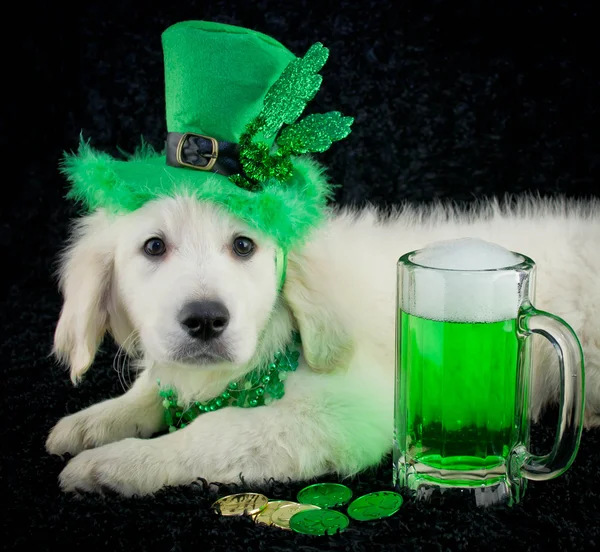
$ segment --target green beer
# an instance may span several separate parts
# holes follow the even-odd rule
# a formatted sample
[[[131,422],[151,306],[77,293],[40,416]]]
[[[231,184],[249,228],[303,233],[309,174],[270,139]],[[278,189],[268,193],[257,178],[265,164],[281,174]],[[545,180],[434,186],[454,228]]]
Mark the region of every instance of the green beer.
[[[400,311],[399,337],[403,345],[399,352],[398,362],[402,367],[400,386],[400,403],[407,405],[406,429],[414,463],[419,466],[412,475],[408,472],[405,476],[443,482],[445,470],[461,471],[464,477],[453,475],[453,481],[462,485],[486,482],[502,474],[518,432],[515,409],[518,385],[518,365],[519,345],[515,319],[490,322],[456,322],[431,320]],[[411,487],[419,482],[412,481]]]
[[[534,308],[535,262],[525,256],[473,237],[435,243],[403,255],[397,264],[396,327],[396,366],[393,459],[393,484],[399,490],[409,491],[417,500],[435,500],[446,494],[467,499],[480,506],[511,504],[521,501],[529,479],[546,480],[560,476],[571,464],[578,449],[583,417],[584,366],[581,345],[571,327],[559,317]],[[528,417],[531,383],[531,339],[532,334],[540,334],[551,342],[557,351],[561,378],[561,398],[556,438],[552,451],[542,457],[529,452],[530,421]]]

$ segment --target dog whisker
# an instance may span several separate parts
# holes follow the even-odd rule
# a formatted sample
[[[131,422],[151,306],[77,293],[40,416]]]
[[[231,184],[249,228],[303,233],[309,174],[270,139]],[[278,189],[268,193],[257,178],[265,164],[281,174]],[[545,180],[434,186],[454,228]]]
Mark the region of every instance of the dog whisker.
[[[128,335],[128,336],[119,347],[113,362],[113,367],[117,374],[122,387],[125,392],[130,389],[133,383],[130,370],[131,360],[132,354],[127,351],[136,351],[139,338],[139,331],[135,330]]]

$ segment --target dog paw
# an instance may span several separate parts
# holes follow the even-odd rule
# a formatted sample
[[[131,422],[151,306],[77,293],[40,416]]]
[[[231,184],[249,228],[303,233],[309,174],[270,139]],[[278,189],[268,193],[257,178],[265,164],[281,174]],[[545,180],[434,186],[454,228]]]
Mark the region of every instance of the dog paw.
[[[90,448],[97,445],[97,439],[93,436],[92,422],[81,412],[63,418],[54,426],[49,435],[46,442],[46,449],[50,454],[61,455],[68,453],[73,455],[77,454],[86,448]]]
[[[150,442],[133,438],[106,445],[96,449],[84,451],[70,461],[59,475],[60,486],[63,491],[78,493],[82,492],[97,493],[115,492],[124,496],[143,495],[152,494],[168,483],[168,475],[169,463],[161,456]]]
[[[87,409],[61,419],[51,431],[46,442],[46,449],[50,454],[61,455],[67,454],[75,455],[84,450],[97,447],[109,443],[136,436],[146,437],[150,435],[151,431],[146,432],[121,413],[117,412],[113,409],[100,403]]]

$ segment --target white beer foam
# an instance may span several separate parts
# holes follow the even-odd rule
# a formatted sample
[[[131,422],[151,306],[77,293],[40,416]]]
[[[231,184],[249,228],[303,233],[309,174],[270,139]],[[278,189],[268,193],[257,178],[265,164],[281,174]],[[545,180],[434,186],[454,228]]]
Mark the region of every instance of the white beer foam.
[[[409,293],[409,278],[405,279],[404,284],[402,308],[408,313],[425,318],[434,320],[464,322],[493,322],[516,318],[521,303],[519,279],[516,272],[502,269],[512,267],[522,262],[523,258],[496,244],[473,238],[462,238],[433,243],[413,255],[410,261],[421,266],[443,270],[414,269],[414,289]]]
[[[521,262],[521,257],[515,254],[499,245],[476,238],[461,238],[461,239],[441,241],[430,244],[424,248],[412,258],[413,263],[434,268],[456,270],[484,270],[504,268],[513,266]]]

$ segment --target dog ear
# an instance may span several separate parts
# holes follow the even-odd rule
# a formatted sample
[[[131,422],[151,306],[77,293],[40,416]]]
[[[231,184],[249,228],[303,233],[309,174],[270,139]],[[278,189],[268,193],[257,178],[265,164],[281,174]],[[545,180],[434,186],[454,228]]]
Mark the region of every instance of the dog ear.
[[[108,327],[108,305],[114,258],[114,243],[107,215],[100,211],[78,221],[72,231],[70,243],[63,253],[60,263],[59,273],[60,287],[64,300],[59,320],[55,332],[53,354],[70,368],[71,379],[75,385],[93,362],[97,349]]]
[[[301,335],[304,357],[311,369],[317,372],[329,372],[347,367],[354,350],[354,343],[349,333],[342,322],[344,314],[335,309],[324,288],[310,283],[320,281],[319,275],[314,273],[309,276],[303,268],[303,263],[290,259],[284,290],[284,298],[291,309]]]

